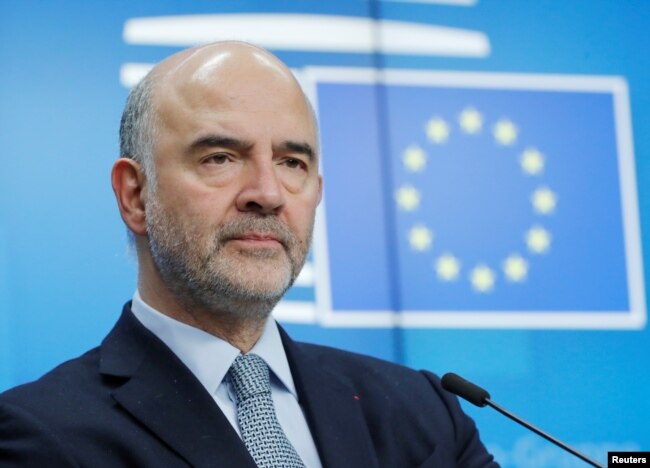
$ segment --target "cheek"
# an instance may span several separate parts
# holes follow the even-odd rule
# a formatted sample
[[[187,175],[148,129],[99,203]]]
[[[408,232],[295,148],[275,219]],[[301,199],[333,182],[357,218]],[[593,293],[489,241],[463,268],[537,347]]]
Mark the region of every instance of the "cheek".
[[[196,168],[189,168],[188,175],[197,184],[213,188],[225,188],[242,179],[244,173],[245,165],[240,161],[235,162],[228,162],[223,164],[207,163],[198,165]]]
[[[231,195],[227,189],[221,188],[216,191],[214,186],[207,184],[190,171],[179,171],[179,174],[173,177],[159,178],[159,188],[164,187],[164,194],[161,190],[159,194],[160,199],[164,201],[167,206],[172,207],[175,213],[184,218],[190,217],[195,218],[207,217],[207,219],[217,216],[226,209],[227,201],[232,199]]]
[[[311,197],[307,199],[295,204],[293,209],[289,212],[289,223],[293,231],[303,240],[310,234],[314,224],[315,212],[318,202],[318,197]]]
[[[285,165],[280,165],[276,170],[277,177],[285,189],[292,194],[298,194],[306,190],[310,181],[310,176],[307,171],[299,168],[288,167]]]

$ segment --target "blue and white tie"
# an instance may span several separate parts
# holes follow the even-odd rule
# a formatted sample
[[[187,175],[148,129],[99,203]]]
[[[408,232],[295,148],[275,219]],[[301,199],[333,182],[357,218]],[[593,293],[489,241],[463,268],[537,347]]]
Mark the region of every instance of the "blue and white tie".
[[[255,354],[238,355],[229,370],[230,380],[237,398],[237,415],[242,438],[250,454],[259,468],[305,468],[304,464],[282,429],[277,418],[271,394],[269,370],[263,359]]]

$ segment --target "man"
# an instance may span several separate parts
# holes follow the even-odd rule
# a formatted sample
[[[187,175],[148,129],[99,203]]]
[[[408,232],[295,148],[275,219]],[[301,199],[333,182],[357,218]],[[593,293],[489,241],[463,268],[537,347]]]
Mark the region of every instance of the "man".
[[[443,391],[436,376],[343,351],[293,342],[268,315],[301,270],[308,251],[316,209],[323,190],[318,168],[317,128],[311,108],[289,70],[272,54],[245,43],[225,42],[182,51],[159,64],[130,94],[121,124],[121,157],[113,167],[112,182],[120,212],[133,238],[139,261],[138,291],[100,347],[53,370],[39,380],[0,395],[0,466],[14,466],[267,467],[473,467],[496,466],[479,440],[473,421],[463,414],[456,400]]]

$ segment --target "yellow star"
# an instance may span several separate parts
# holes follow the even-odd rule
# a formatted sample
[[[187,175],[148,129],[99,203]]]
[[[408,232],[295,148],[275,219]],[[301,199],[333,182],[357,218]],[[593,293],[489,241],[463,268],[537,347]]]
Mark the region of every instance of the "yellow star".
[[[470,276],[470,281],[474,290],[480,293],[486,293],[492,291],[494,288],[495,279],[495,275],[492,269],[485,265],[481,264],[472,269]]]
[[[483,122],[483,118],[480,112],[478,112],[475,108],[469,107],[462,111],[459,117],[459,123],[464,132],[470,134],[475,134],[481,131]]]
[[[524,151],[520,157],[520,162],[522,169],[526,174],[531,175],[538,175],[543,172],[545,164],[545,159],[543,154],[534,148],[529,148]]]
[[[412,227],[408,234],[409,242],[412,248],[417,251],[424,251],[429,249],[432,243],[433,239],[433,232],[424,225],[417,225]]]
[[[541,254],[546,253],[550,249],[551,239],[551,235],[544,227],[536,226],[527,231],[526,236],[526,243],[530,251],[535,254]]]
[[[493,134],[496,141],[500,144],[506,146],[511,145],[515,142],[517,138],[518,130],[514,123],[507,119],[500,119],[495,125],[493,130]]]
[[[439,279],[443,281],[453,281],[457,279],[459,275],[460,269],[460,263],[458,259],[451,254],[448,253],[441,256],[436,260],[435,265],[436,272]]]
[[[440,118],[436,117],[429,120],[426,125],[426,132],[427,136],[433,143],[440,144],[446,142],[449,136],[450,131],[449,126],[446,121]]]
[[[531,197],[531,201],[534,209],[538,214],[547,215],[553,213],[555,209],[557,202],[557,195],[547,187],[541,187],[534,191]]]
[[[403,186],[396,191],[395,197],[398,204],[404,211],[412,211],[418,208],[420,203],[421,197],[420,192],[415,188],[411,186]]]
[[[406,168],[413,172],[418,172],[424,169],[426,165],[427,159],[425,152],[417,145],[410,145],[404,152],[402,156],[404,165]]]
[[[522,282],[526,280],[527,275],[529,267],[528,262],[518,254],[510,254],[503,263],[503,270],[507,280],[514,282]]]

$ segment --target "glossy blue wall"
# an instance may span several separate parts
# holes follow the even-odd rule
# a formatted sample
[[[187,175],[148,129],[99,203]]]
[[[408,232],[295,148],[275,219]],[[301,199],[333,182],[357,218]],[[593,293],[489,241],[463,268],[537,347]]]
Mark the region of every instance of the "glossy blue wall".
[[[95,2],[77,1],[47,2],[0,2],[0,348],[0,390],[34,379],[55,365],[98,344],[134,291],[136,266],[110,189],[109,172],[117,153],[117,132],[121,110],[128,91],[119,73],[125,63],[153,63],[182,48],[172,43],[147,45],[124,40],[125,23],[130,19],[173,15],[259,13],[335,15],[456,28],[483,34],[490,50],[474,55],[403,52],[310,50],[299,46],[272,48],[278,56],[299,72],[306,67],[378,67],[393,70],[486,72],[620,77],[628,88],[641,235],[648,232],[650,193],[645,182],[650,175],[650,67],[647,31],[650,26],[650,3],[615,0],[522,1],[518,0],[486,0],[458,2],[284,2],[140,1]],[[650,365],[650,333],[644,323],[628,329],[506,327],[440,326],[409,327],[321,325],[287,319],[286,328],[298,339],[330,344],[442,373],[456,371],[489,388],[494,399],[604,462],[606,450],[650,450]],[[562,453],[491,412],[468,407],[486,441],[504,466],[573,466]],[[289,301],[313,304],[318,280],[301,284],[289,293]],[[585,164],[577,181],[591,191],[597,169]],[[381,182],[380,169],[367,179],[346,181],[369,190]],[[333,194],[347,182],[334,173],[325,189]],[[602,269],[598,246],[599,233],[589,233],[594,244],[593,263]],[[368,140],[365,149],[376,146],[378,158],[382,152],[380,134]],[[372,271],[390,276],[390,264],[379,261]],[[601,234],[621,228],[621,219],[612,219]],[[373,228],[373,237],[385,235],[381,226]],[[642,235],[642,251],[647,251],[648,237]],[[328,140],[324,137],[324,158],[328,157]],[[356,298],[354,283],[346,294]],[[398,120],[394,114],[378,121]],[[316,252],[315,271],[320,271]]]

